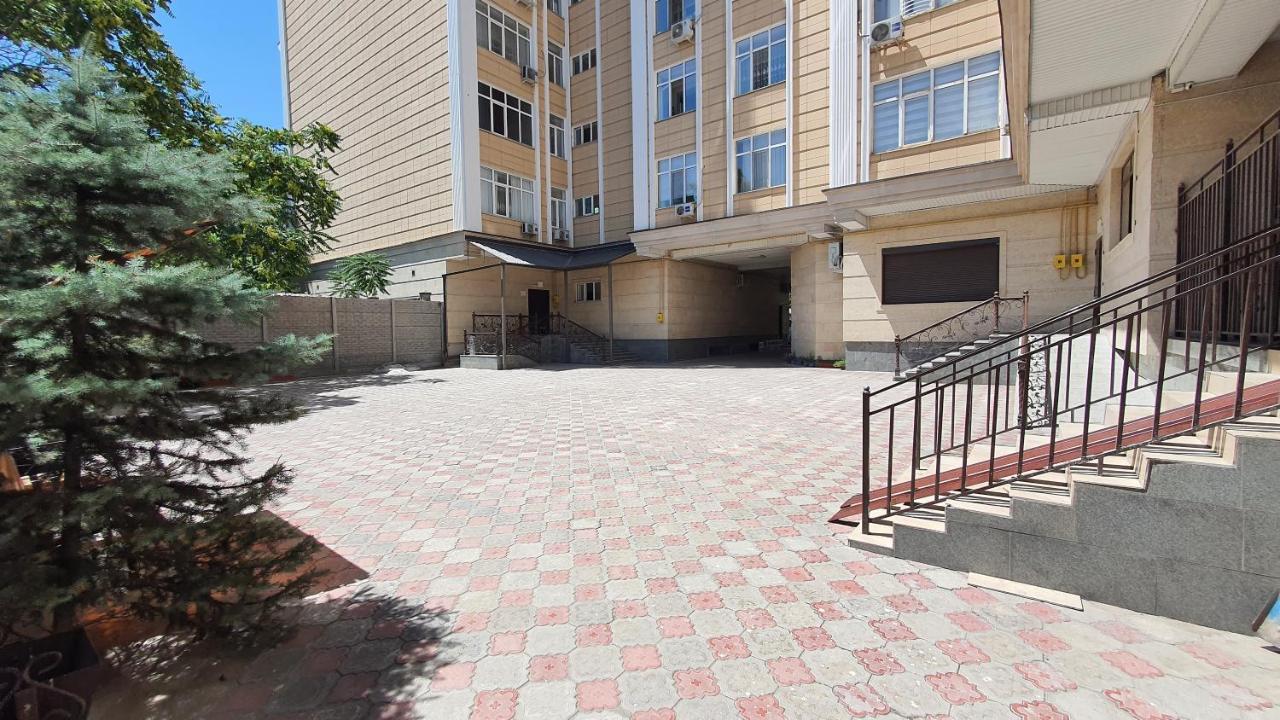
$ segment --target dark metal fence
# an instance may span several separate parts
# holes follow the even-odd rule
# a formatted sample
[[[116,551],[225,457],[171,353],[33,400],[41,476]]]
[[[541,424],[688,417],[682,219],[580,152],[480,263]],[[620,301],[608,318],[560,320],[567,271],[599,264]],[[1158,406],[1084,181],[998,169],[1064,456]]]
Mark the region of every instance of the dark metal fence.
[[[998,333],[1014,332],[1027,326],[1029,303],[1029,294],[1025,293],[1019,298],[1003,298],[997,293],[992,297],[905,337],[895,337],[895,375],[901,375],[903,371],[956,350],[976,340]]]

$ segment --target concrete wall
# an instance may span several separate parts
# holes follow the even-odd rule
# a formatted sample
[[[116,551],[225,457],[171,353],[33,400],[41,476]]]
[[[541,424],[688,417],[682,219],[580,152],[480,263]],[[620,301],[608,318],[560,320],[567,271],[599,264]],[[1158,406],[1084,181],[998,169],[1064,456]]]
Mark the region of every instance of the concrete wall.
[[[210,340],[229,344],[240,350],[246,350],[287,335],[310,336],[328,334],[334,337],[333,348],[324,360],[314,366],[290,369],[291,375],[310,376],[365,371],[393,363],[418,366],[437,367],[441,365],[441,303],[411,300],[343,299],[290,295],[275,296],[273,310],[258,322],[242,323],[223,321],[200,328],[202,335]]]
[[[828,256],[828,242],[812,242],[798,247],[791,252],[791,352],[798,357],[835,360],[844,357],[844,347],[842,339],[843,274],[830,270]]]
[[[892,369],[891,347],[895,335],[905,336],[971,306],[975,303],[882,304],[881,251],[889,247],[998,237],[1001,243],[999,288],[1002,296],[1016,297],[1031,291],[1030,320],[1044,319],[1091,298],[1094,283],[1091,257],[1080,275],[1051,267],[1054,254],[1087,251],[1086,232],[1095,221],[1095,211],[1089,191],[1073,191],[1019,200],[877,218],[871,230],[845,236],[843,334],[851,367],[884,370]],[[854,356],[865,351],[874,353],[876,362],[869,364]]]

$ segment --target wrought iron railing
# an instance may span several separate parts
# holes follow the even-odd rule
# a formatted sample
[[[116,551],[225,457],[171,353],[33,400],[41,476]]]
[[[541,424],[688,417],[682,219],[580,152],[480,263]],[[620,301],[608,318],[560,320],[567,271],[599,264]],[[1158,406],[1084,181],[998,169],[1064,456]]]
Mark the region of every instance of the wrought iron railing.
[[[1177,254],[1179,263],[1232,245],[1280,222],[1280,111],[1265,121],[1239,144],[1228,142],[1223,157],[1201,177],[1189,185],[1178,187]],[[1236,288],[1223,287],[1223,296],[1215,299],[1220,317],[1218,326],[1219,340],[1232,341],[1241,333],[1243,301]],[[1280,316],[1275,307],[1254,307],[1250,323],[1255,340],[1265,334],[1280,335]],[[1196,320],[1198,307],[1185,303],[1178,308],[1174,328],[1176,335],[1185,335]],[[1215,257],[1216,261],[1226,265],[1238,259],[1231,252]],[[1280,281],[1272,280],[1271,293],[1280,293]]]
[[[1246,372],[1251,356],[1275,341],[1274,327],[1256,331],[1252,323],[1275,312],[1280,296],[1272,290],[1280,266],[1280,224],[1225,248],[1217,249],[990,344],[974,361],[953,360],[928,374],[863,393],[863,469],[861,492],[836,514],[836,519],[857,519],[864,525],[1025,478],[1192,432],[1280,406],[1280,380],[1247,388]],[[1189,318],[1182,339],[1170,340],[1175,307],[1199,309]],[[1231,346],[1219,342],[1225,317],[1236,323],[1239,341]],[[1221,297],[1239,297],[1238,316],[1222,314]],[[897,441],[897,433],[911,432],[911,445]],[[882,458],[872,454],[871,447],[889,448]],[[1175,390],[1186,394],[1173,401]]]
[[[482,355],[501,355],[503,350],[501,334],[496,332],[477,332],[464,330],[464,354],[471,356]],[[506,340],[506,354],[511,355],[521,355],[538,362],[542,362],[541,346],[539,340],[531,336],[515,333],[508,333]]]
[[[1017,298],[1002,298],[998,292],[992,297],[905,337],[895,337],[895,375],[900,375],[904,370],[943,356],[977,340],[997,333],[1014,332],[1027,326],[1029,307],[1029,292]]]
[[[0,667],[0,717],[12,717],[21,720],[83,720],[88,714],[88,702],[78,694],[49,682],[47,677],[64,664],[64,657],[62,653],[50,651],[34,655],[21,667]]]

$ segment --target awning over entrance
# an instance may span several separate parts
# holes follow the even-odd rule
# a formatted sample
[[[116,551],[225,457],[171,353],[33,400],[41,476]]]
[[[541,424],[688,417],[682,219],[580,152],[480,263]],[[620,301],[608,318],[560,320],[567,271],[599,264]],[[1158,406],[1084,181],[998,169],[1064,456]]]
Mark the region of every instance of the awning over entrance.
[[[467,240],[472,245],[506,264],[551,270],[570,270],[585,269],[605,266],[620,258],[635,252],[635,246],[629,241],[571,249],[469,236]]]

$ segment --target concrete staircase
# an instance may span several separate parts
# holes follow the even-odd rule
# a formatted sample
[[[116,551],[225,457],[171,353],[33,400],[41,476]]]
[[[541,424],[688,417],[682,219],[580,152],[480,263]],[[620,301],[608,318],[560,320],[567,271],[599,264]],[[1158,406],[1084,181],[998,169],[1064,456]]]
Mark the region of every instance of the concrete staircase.
[[[1248,373],[1250,408],[1263,408],[1246,419],[1175,437],[1158,443],[962,495],[954,491],[957,467],[980,468],[965,484],[980,487],[992,453],[990,443],[947,454],[917,471],[918,482],[928,485],[934,476],[952,478],[940,487],[946,500],[934,506],[918,507],[853,530],[849,544],[879,553],[1075,594],[1088,599],[1237,632],[1249,632],[1254,619],[1280,587],[1280,416],[1280,375]],[[1090,422],[1088,446],[1119,431],[1153,426],[1154,407],[1127,406],[1124,428],[1117,428],[1118,408],[1108,405],[1097,422]],[[1205,410],[1234,399],[1236,373],[1207,373]],[[1161,425],[1187,414],[1192,393],[1169,391],[1162,398]],[[1055,434],[1055,446],[1080,447],[1085,431],[1079,423],[1060,423]],[[1047,429],[1026,437],[1028,455],[1044,454],[1049,442]],[[996,446],[995,455],[1006,456],[1018,448]]]
[[[997,342],[1007,336],[1007,333],[994,333],[986,337],[976,339],[964,345],[939,355],[927,361],[906,369],[895,375],[895,380],[900,380],[912,378],[918,375],[926,375],[935,368],[946,365],[959,358],[973,354],[973,358],[967,358],[968,365],[972,365],[982,361],[983,357],[978,351]]]

